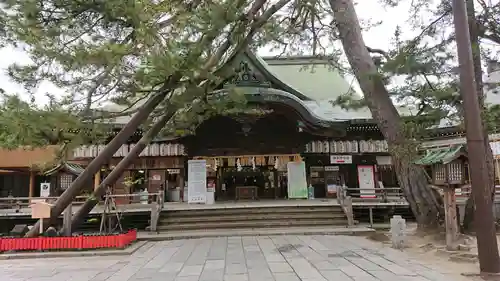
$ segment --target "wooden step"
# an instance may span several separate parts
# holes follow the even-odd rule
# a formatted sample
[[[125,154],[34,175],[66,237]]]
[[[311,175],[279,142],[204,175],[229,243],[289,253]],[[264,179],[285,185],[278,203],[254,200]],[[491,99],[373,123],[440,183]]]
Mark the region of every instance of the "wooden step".
[[[347,224],[344,219],[295,219],[291,220],[265,220],[241,221],[219,222],[211,222],[199,223],[201,222],[189,223],[175,224],[159,225],[157,229],[161,231],[176,230],[191,230],[214,229],[237,229],[260,228],[294,227],[324,226],[346,226]]]
[[[207,222],[235,221],[256,220],[283,220],[304,219],[308,219],[312,218],[317,219],[346,219],[345,214],[341,213],[337,213],[325,212],[313,212],[299,213],[271,213],[265,214],[261,213],[253,214],[223,214],[215,216],[193,216],[185,217],[169,216],[169,214],[165,214],[165,216],[162,216],[159,222],[159,225],[172,224],[200,222],[200,223]]]
[[[319,207],[274,207],[252,208],[239,208],[217,209],[203,209],[181,210],[167,210],[162,212],[162,215],[166,215],[170,217],[180,217],[203,216],[216,216],[228,214],[258,214],[281,213],[307,213],[328,212],[333,213],[344,214],[341,208],[337,206],[321,206]]]

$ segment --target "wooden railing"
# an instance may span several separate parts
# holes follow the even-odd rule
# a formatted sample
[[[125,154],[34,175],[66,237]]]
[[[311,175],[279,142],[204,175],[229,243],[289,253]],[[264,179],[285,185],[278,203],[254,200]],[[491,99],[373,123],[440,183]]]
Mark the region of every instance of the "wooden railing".
[[[362,188],[364,189],[356,188],[345,188],[346,192],[351,196],[352,196],[354,201],[379,202],[383,203],[398,202],[406,201],[404,197],[403,193],[400,187],[381,187],[377,188]]]
[[[114,194],[108,196],[114,199],[118,206],[136,204],[158,204],[159,206],[163,206],[164,200],[164,195],[163,191],[155,193],[147,193],[147,202],[144,198],[146,194]],[[32,203],[39,201],[44,201],[50,203],[55,203],[59,197],[8,197],[6,198],[0,198],[0,209],[22,209],[29,208]],[[73,202],[73,206],[77,207],[83,204],[90,196],[77,196]],[[104,200],[106,195],[99,199],[99,205],[104,204]]]

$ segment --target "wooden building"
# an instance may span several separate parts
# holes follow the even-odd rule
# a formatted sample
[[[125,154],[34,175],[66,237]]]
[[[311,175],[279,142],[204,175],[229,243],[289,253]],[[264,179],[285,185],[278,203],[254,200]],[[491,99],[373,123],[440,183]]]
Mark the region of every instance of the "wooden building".
[[[252,187],[245,192],[251,198],[270,199],[287,197],[287,162],[305,161],[307,184],[313,187],[315,198],[335,196],[335,186],[344,185],[349,188],[372,189],[380,187],[379,181],[386,187],[398,186],[387,149],[387,145],[374,122],[368,109],[345,110],[330,103],[339,96],[352,90],[351,85],[328,61],[310,57],[270,58],[261,58],[248,51],[239,58],[236,75],[226,80],[216,93],[222,94],[236,88],[244,94],[250,107],[260,110],[258,114],[250,113],[212,117],[200,124],[192,135],[164,140],[155,140],[127,170],[113,188],[114,193],[132,194],[141,191],[155,192],[160,189],[179,191],[181,199],[187,179],[187,160],[192,159],[207,159],[208,185],[215,189],[216,200],[235,200],[237,186]],[[97,186],[104,176],[125,156],[142,134],[139,130],[96,175],[92,186]],[[90,145],[77,148],[71,157],[73,162],[84,167],[104,146]],[[126,123],[128,118],[122,117],[109,123]],[[108,112],[121,110],[107,108]]]

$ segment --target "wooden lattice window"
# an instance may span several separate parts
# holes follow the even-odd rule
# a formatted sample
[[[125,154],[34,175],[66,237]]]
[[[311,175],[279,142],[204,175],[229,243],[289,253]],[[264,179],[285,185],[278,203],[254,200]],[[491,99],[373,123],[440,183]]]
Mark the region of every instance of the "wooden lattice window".
[[[63,174],[61,175],[60,176],[60,187],[62,190],[66,190],[71,184],[73,180],[73,176],[69,174]]]

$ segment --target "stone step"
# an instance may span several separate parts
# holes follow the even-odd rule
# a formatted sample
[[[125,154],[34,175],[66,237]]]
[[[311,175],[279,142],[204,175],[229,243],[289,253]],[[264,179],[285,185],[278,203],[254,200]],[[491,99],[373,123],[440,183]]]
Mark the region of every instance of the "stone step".
[[[301,206],[299,207],[296,206],[292,207],[274,207],[252,208],[244,208],[246,207],[238,208],[216,209],[202,209],[180,210],[166,210],[162,212],[162,216],[166,215],[170,217],[181,217],[204,216],[215,216],[229,214],[258,214],[281,213],[310,213],[325,212],[343,214],[341,207],[337,206],[319,206],[315,207],[305,206]]]
[[[289,227],[298,227],[321,226],[347,226],[347,223],[345,219],[294,219],[290,220],[259,220],[247,221],[213,222],[208,222],[202,223],[198,222],[190,223],[173,224],[161,225],[157,226],[159,231],[195,230],[212,229],[247,229],[266,228]]]
[[[235,221],[256,220],[282,220],[305,219],[338,219],[345,220],[346,218],[345,214],[328,212],[321,211],[321,212],[290,213],[284,213],[280,212],[267,214],[262,213],[238,214],[233,214],[229,213],[213,216],[192,216],[186,217],[170,216],[170,213],[163,214],[159,221],[159,225],[187,223],[200,222],[200,223],[207,222]]]

